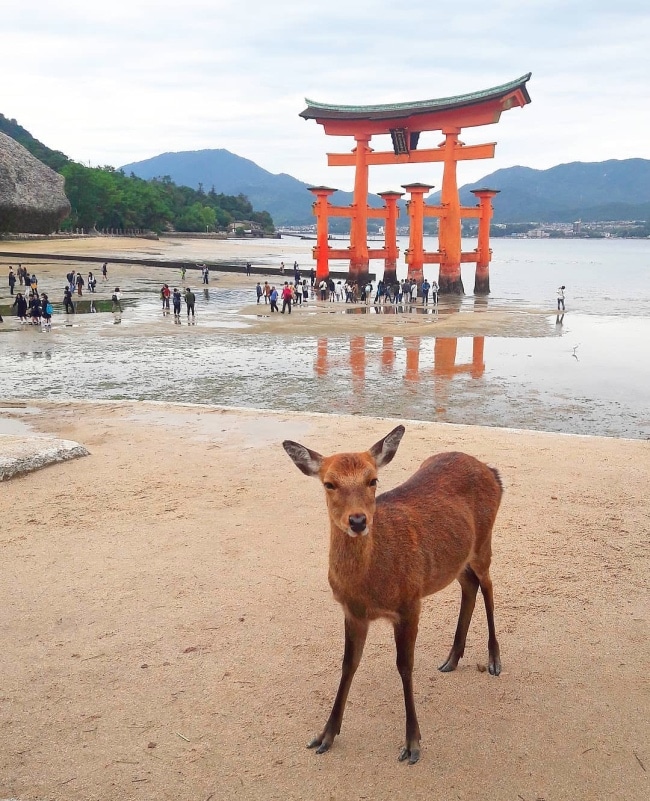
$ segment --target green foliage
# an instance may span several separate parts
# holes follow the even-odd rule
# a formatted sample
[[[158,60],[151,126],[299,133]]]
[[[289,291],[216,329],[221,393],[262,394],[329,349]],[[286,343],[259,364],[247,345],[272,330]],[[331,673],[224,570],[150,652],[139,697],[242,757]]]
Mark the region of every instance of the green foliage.
[[[491,237],[507,237],[518,234],[525,234],[537,226],[533,223],[513,223],[500,226],[491,225],[490,232]]]
[[[161,179],[143,180],[132,174],[128,176],[108,166],[91,168],[70,161],[60,170],[66,179],[65,190],[72,207],[72,213],[62,226],[69,229],[82,228],[86,230],[111,228],[120,229],[145,229],[159,232],[170,229],[186,232],[227,231],[233,222],[244,220],[255,223],[266,232],[274,232],[273,220],[267,212],[255,212],[244,194],[234,197],[216,193],[213,188],[207,195],[201,187],[197,190],[175,185],[167,175]]]
[[[64,154],[46,147],[16,122],[0,114],[0,131],[17,141],[38,159],[65,177],[65,190],[73,210],[62,225],[62,229],[141,229],[159,232],[171,229],[190,232],[227,231],[233,222],[246,221],[253,223],[267,233],[275,231],[273,221],[268,212],[255,212],[247,197],[242,194],[231,196],[216,193],[213,187],[207,195],[201,184],[198,190],[175,185],[168,176],[162,179],[144,180],[109,166],[99,167],[88,167],[70,160]]]

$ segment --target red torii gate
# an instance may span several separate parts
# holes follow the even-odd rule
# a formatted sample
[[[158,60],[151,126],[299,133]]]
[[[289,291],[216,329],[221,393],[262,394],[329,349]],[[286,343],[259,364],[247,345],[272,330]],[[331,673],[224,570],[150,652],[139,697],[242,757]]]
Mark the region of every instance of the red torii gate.
[[[394,281],[398,251],[396,241],[397,202],[403,192],[380,192],[385,202],[383,209],[368,208],[368,181],[370,165],[443,162],[442,196],[440,206],[425,206],[424,195],[433,187],[428,184],[408,184],[403,187],[409,192],[410,242],[406,257],[409,278],[422,281],[424,263],[440,263],[439,286],[442,293],[463,293],[460,263],[477,262],[475,294],[489,294],[489,223],[492,213],[491,199],[498,190],[485,189],[473,190],[479,201],[478,207],[461,207],[459,200],[456,167],[458,161],[493,157],[496,143],[465,145],[459,138],[462,128],[497,123],[503,111],[528,104],[531,100],[525,85],[531,77],[529,73],[514,81],[491,89],[460,96],[408,103],[362,106],[336,106],[306,100],[308,107],[299,115],[323,125],[326,135],[353,136],[356,144],[351,154],[328,154],[328,166],[355,166],[353,204],[348,207],[333,207],[327,198],[337,190],[323,186],[309,188],[315,196],[314,211],[317,221],[317,243],[314,249],[318,279],[329,275],[329,259],[350,259],[350,281],[366,282],[371,258],[383,258],[385,263],[384,280]],[[329,248],[328,219],[332,216],[350,217],[350,247],[342,249]],[[466,253],[461,252],[461,217],[479,218],[479,242],[476,251]],[[439,217],[439,249],[435,252],[424,252],[423,229],[425,216]],[[368,218],[382,218],[385,222],[385,244],[383,248],[369,249],[367,239]],[[416,150],[421,132],[440,130],[446,139],[436,148]],[[391,134],[393,151],[375,152],[370,146],[372,135]]]

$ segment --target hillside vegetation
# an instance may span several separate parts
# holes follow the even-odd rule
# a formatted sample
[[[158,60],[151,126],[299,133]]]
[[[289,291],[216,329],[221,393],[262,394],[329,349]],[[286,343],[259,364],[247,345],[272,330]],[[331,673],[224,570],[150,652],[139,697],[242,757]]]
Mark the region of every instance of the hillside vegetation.
[[[109,166],[101,167],[87,167],[71,160],[62,153],[51,149],[36,139],[14,120],[9,120],[0,113],[0,130],[17,141],[38,159],[65,177],[65,191],[73,211],[60,227],[65,230],[137,229],[155,231],[173,230],[185,232],[226,231],[232,228],[252,226],[260,231],[271,233],[275,228],[269,212],[255,211],[249,199],[241,192],[234,195],[218,193],[213,189],[205,193],[201,185],[195,188],[175,184],[169,176],[158,179],[146,180]]]
[[[479,180],[461,187],[460,194],[463,205],[476,206],[476,200],[469,190],[483,186],[500,190],[494,201],[494,223],[569,222],[581,219],[585,222],[611,220],[650,220],[650,160],[628,159],[591,163],[577,162],[540,170],[517,166],[492,172]],[[309,185],[285,174],[273,174],[248,160],[222,149],[163,153],[145,161],[125,165],[123,169],[146,179],[167,175],[175,182],[189,186],[214,185],[221,192],[243,192],[256,207],[267,209],[277,225],[308,225],[314,222],[312,211],[313,196],[308,191]],[[422,180],[441,186],[441,166],[422,164]],[[350,193],[338,192],[332,196],[332,204],[348,206],[352,201]],[[382,206],[381,199],[371,194],[368,205]],[[436,204],[441,200],[437,192],[429,198],[429,203]],[[332,220],[331,231],[348,221]],[[399,185],[399,168],[395,167],[395,183]],[[462,181],[462,163],[458,169],[458,178]],[[332,169],[332,180],[336,181],[337,171]],[[402,203],[402,221],[405,216]]]

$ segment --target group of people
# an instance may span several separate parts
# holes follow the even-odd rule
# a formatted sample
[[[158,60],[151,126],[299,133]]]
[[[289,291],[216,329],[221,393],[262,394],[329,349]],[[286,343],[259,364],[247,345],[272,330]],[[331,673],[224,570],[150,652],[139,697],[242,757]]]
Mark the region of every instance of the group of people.
[[[87,281],[85,281],[82,274],[73,270],[66,274],[66,279],[68,282],[68,288],[71,295],[76,291],[78,296],[83,296],[83,287],[87,286],[90,291],[94,294],[97,284],[97,280],[92,271],[88,271]]]
[[[307,302],[311,291],[313,298],[313,290],[305,279],[291,284],[286,280],[279,293],[275,286],[266,281],[263,286],[259,281],[256,286],[256,297],[258,305],[263,299],[265,304],[271,304],[270,312],[279,311],[276,304],[280,296],[284,304],[282,313],[291,311],[291,305],[300,305]]]
[[[51,329],[51,321],[53,310],[52,305],[48,297],[47,293],[43,292],[39,294],[37,289],[30,289],[28,294],[24,294],[19,291],[16,295],[12,306],[15,310],[16,315],[22,324],[28,324],[41,326],[46,330]]]
[[[30,287],[33,290],[37,288],[37,280],[35,274],[30,275],[26,267],[19,264],[16,271],[13,270],[13,266],[9,266],[8,279],[8,284],[10,293],[13,297],[16,284],[20,286]]]
[[[406,303],[411,304],[416,303],[419,295],[424,305],[432,304],[437,306],[439,289],[437,282],[430,283],[426,278],[419,284],[416,280],[406,279],[389,284],[381,278],[375,287],[371,281],[364,283],[335,281],[330,277],[320,281],[318,285],[319,300],[332,302],[343,301],[350,303],[388,303],[399,304]]]
[[[415,280],[405,279],[389,284],[380,279],[375,289],[371,281],[364,284],[339,280],[335,282],[332,277],[322,279],[316,286],[305,279],[300,280],[299,273],[293,284],[285,281],[279,295],[282,299],[284,311],[289,311],[289,302],[293,305],[307,303],[309,299],[317,297],[322,301],[354,303],[389,303],[399,304],[404,303],[415,304],[420,296],[425,307],[431,302],[434,306],[438,305],[439,288],[437,282],[430,283],[426,278],[419,285]],[[271,304],[271,312],[278,311],[275,303],[278,299],[278,290],[266,280],[263,285],[259,280],[256,286],[256,297],[257,303]]]
[[[173,309],[174,317],[176,321],[180,321],[181,309],[182,302],[184,298],[188,318],[195,318],[195,310],[196,296],[189,286],[185,288],[184,294],[176,287],[170,289],[169,285],[164,283],[160,291],[160,296],[162,303],[163,314],[170,312],[170,302]]]

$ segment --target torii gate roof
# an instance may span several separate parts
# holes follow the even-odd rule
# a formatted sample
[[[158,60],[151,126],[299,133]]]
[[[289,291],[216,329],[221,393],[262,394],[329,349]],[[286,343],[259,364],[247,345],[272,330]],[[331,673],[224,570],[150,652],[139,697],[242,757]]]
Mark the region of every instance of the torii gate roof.
[[[532,74],[527,74],[506,84],[484,90],[457,96],[411,102],[360,106],[325,104],[306,98],[307,108],[299,115],[305,119],[313,119],[324,126],[326,134],[353,135],[361,131],[374,134],[387,133],[392,129],[403,127],[413,131],[428,131],[441,130],[448,126],[469,127],[497,122],[502,111],[515,107],[522,107],[532,101],[525,86]]]

